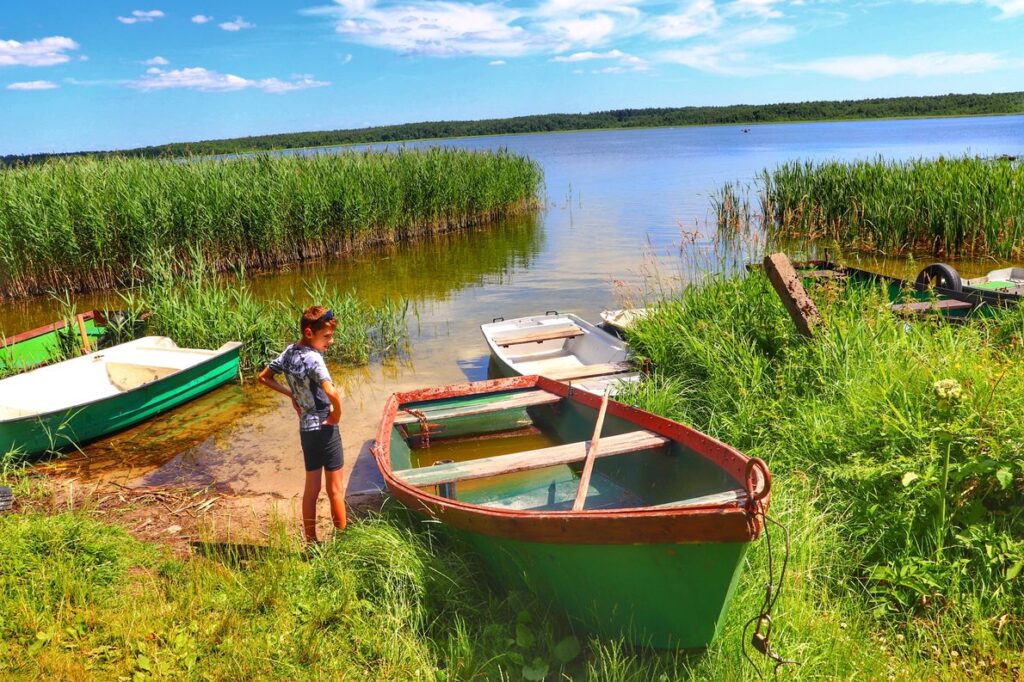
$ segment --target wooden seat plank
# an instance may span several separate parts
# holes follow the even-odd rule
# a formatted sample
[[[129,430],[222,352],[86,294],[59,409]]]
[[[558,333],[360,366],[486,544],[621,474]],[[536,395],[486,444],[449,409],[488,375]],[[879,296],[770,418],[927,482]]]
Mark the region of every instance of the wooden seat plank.
[[[589,440],[545,448],[460,462],[398,471],[394,472],[395,476],[409,485],[420,487],[480,478],[584,461],[587,455]],[[600,450],[595,454],[598,458],[660,447],[668,443],[668,438],[646,430],[640,430],[619,435],[602,437]]]
[[[561,401],[561,397],[543,390],[533,390],[513,394],[507,397],[487,402],[474,403],[462,406],[433,408],[425,407],[419,409],[430,421],[508,410],[555,403]],[[407,412],[403,412],[400,407],[399,413],[393,422],[398,425],[416,423],[420,421],[418,417]]]
[[[974,305],[969,302],[952,299],[942,299],[944,300],[917,302],[900,304],[896,304],[891,306],[892,311],[898,313],[921,313],[934,311],[971,309]]]
[[[493,340],[496,345],[503,347],[552,340],[574,338],[584,334],[583,329],[573,323],[572,325],[546,325],[542,328],[494,335]]]
[[[545,372],[540,372],[541,375],[553,380],[560,381],[572,380],[633,371],[633,367],[631,363],[627,361],[620,362],[602,363],[564,369],[557,369]]]

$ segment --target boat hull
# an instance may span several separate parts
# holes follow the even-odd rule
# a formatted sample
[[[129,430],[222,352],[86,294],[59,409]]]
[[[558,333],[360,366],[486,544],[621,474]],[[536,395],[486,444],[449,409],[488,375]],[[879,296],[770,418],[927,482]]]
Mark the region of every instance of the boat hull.
[[[586,631],[606,638],[623,638],[635,644],[659,648],[704,649],[719,633],[739,577],[749,543],[681,543],[616,545],[540,543],[462,532],[461,536],[476,550],[491,574],[505,588],[525,590],[558,607]]]
[[[7,421],[0,423],[0,452],[15,450],[28,455],[36,455],[47,451],[72,448],[129,427],[194,399],[236,378],[239,370],[239,346],[229,351],[212,357],[208,360],[161,379],[113,396],[57,412]]]

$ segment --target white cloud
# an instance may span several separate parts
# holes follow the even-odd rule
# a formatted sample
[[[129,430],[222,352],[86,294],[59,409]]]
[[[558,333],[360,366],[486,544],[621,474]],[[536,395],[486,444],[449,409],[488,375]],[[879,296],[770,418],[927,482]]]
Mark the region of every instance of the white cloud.
[[[258,79],[248,79],[231,74],[223,74],[200,67],[165,70],[157,68],[149,68],[145,75],[130,83],[131,87],[144,91],[150,91],[172,89],[191,89],[206,92],[227,92],[248,89],[257,89],[268,93],[279,94],[301,90],[329,86],[330,82],[318,81],[307,75],[296,76],[292,81],[284,81],[276,78]]]
[[[591,51],[578,52],[567,56],[556,56],[551,61],[558,62],[573,63],[596,60],[618,60],[618,65],[606,67],[594,71],[594,73],[621,73],[629,71],[645,71],[649,69],[649,65],[646,60],[631,54],[625,53],[618,49],[614,49],[603,53]]]
[[[877,54],[829,58],[780,67],[788,70],[814,72],[826,75],[865,81],[895,76],[927,77],[983,73],[1013,66],[1011,62],[993,53],[953,53],[933,52],[901,57]]]
[[[20,82],[12,83],[6,86],[6,90],[23,91],[34,91],[55,89],[59,87],[57,84],[49,81],[41,80],[35,80],[37,81]]]
[[[54,36],[22,43],[14,40],[0,40],[0,66],[49,66],[68,62],[72,58],[64,52],[79,49],[79,45],[68,37]]]
[[[133,10],[130,17],[118,16],[117,20],[124,24],[151,23],[157,19],[165,17],[165,13],[160,10]]]
[[[164,66],[169,64],[169,61],[165,58],[161,56],[156,56],[152,58],[141,62],[145,65],[152,66]]]
[[[982,4],[999,10],[1000,14],[997,18],[1001,20],[1013,18],[1024,15],[1024,0],[912,0],[917,4]]]
[[[346,64],[350,63],[353,59],[353,55],[351,53],[347,53],[342,59],[342,64]]]
[[[559,62],[572,62],[587,61],[597,59],[613,59],[628,56],[617,48],[604,53],[589,51],[575,53],[567,56],[556,56],[550,61]]]
[[[1024,0],[985,0],[985,4],[997,8],[1001,12],[999,19],[1006,19],[1024,15]]]
[[[494,60],[489,62],[490,67],[491,66],[501,66],[506,65],[506,61],[504,60]]]
[[[677,40],[689,38],[708,33],[718,28],[722,21],[713,0],[692,0],[681,13],[664,15],[657,17],[653,20],[653,34],[660,38]]]
[[[581,45],[588,46],[600,44],[614,33],[617,25],[615,19],[607,14],[598,14],[589,17],[558,19],[545,22],[540,25],[557,40],[569,45]]]
[[[197,24],[205,24],[213,20],[213,17],[211,16],[200,14],[198,14],[191,17],[191,22]]]
[[[335,30],[356,42],[401,52],[439,56],[471,55],[514,56],[527,53],[531,37],[525,29],[511,24],[522,16],[520,12],[498,4],[488,3],[470,5],[440,0],[425,0],[414,5],[390,6],[377,6],[370,0],[337,0],[339,6],[335,13],[341,15]]]
[[[781,0],[734,0],[727,4],[724,9],[726,13],[746,17],[754,17],[764,19],[773,19],[782,17],[783,13],[774,7],[775,5],[780,4]]]
[[[720,75],[733,76],[751,76],[765,73],[767,69],[762,66],[751,66],[750,54],[731,47],[727,44],[710,44],[675,50],[666,51],[659,54],[658,59],[662,61],[687,66],[694,69]]]
[[[241,17],[237,17],[234,21],[221,23],[217,25],[223,30],[231,32],[236,32],[245,29],[253,28],[255,25],[246,21]]]

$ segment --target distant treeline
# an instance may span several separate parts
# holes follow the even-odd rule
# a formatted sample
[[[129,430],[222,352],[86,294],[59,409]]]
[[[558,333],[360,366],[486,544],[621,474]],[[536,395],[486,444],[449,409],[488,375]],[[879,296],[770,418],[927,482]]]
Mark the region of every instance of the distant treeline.
[[[1005,114],[1024,113],[1024,92],[989,94],[950,94],[940,96],[769,104],[668,108],[626,109],[580,114],[551,114],[471,121],[438,121],[342,130],[288,133],[162,145],[118,151],[119,155],[154,157],[227,154],[242,152],[423,139],[597,129],[610,129],[701,125],[740,124],[909,117]],[[7,165],[36,162],[50,157],[85,154],[90,152],[0,156],[0,162]]]

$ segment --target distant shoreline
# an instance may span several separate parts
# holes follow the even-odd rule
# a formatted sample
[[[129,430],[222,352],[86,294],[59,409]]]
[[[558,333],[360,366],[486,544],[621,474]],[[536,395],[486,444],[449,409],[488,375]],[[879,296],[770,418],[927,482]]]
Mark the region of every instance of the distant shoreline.
[[[723,126],[750,127],[768,124],[808,123],[1004,116],[1024,114],[1024,92],[987,94],[951,94],[939,96],[745,105],[666,108],[625,109],[576,114],[554,113],[495,119],[421,122],[363,128],[283,133],[175,143],[119,150],[9,155],[0,157],[0,165],[35,163],[51,158],[88,155],[101,157],[111,155],[147,157],[217,156],[246,153],[296,151],[322,148],[419,142],[433,140],[522,135],[545,133]]]

